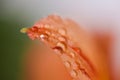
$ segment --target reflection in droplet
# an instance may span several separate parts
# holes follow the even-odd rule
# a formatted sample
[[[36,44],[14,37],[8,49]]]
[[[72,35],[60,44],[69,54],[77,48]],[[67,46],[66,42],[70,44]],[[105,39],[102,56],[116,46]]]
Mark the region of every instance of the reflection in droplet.
[[[44,40],[48,39],[48,35],[46,34],[40,34],[40,39],[44,41]]]

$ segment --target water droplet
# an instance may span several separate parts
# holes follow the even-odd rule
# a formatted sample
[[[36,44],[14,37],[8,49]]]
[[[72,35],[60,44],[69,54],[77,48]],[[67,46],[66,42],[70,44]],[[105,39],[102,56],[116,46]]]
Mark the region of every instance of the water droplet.
[[[57,38],[59,39],[57,40],[61,41],[66,42],[66,41],[65,37],[61,36]]]
[[[71,52],[69,53],[70,57],[74,58],[75,57],[75,53],[73,52]]]
[[[79,68],[79,64],[77,64],[74,60],[72,63],[72,68],[78,70]]]
[[[51,27],[47,24],[45,24],[44,26],[45,28],[49,28]]]
[[[38,27],[36,26],[34,26],[31,28],[33,32],[38,32]]]
[[[56,34],[54,33],[51,34],[52,37],[56,37]]]
[[[86,80],[92,80],[89,74],[86,72],[85,73],[80,70],[79,69],[79,73],[78,77],[81,79],[82,78]]]
[[[77,69],[80,69],[81,66],[79,62],[77,61],[75,61],[76,66],[77,64]]]
[[[83,68],[80,69],[83,74],[88,75],[85,69]]]
[[[65,61],[64,63],[67,68],[70,68],[71,64],[69,61]]]
[[[72,59],[65,53],[64,53],[60,56],[61,58],[64,62],[67,61],[72,62]]]
[[[64,42],[58,42],[56,46],[57,46],[61,47],[64,52],[66,50],[66,46]]]
[[[62,53],[62,48],[60,47],[56,47],[58,46],[54,47],[53,49],[57,54],[61,55]]]
[[[55,46],[57,44],[58,40],[56,38],[49,36],[48,40],[50,43],[51,44]],[[58,47],[60,47],[59,45]]]
[[[65,29],[59,29],[58,32],[62,35],[66,35],[66,33]]]
[[[44,32],[48,35],[51,35],[50,31],[45,30],[47,31]]]
[[[74,70],[72,70],[70,73],[72,77],[75,77],[79,74]]]
[[[48,35],[46,34],[40,34],[40,39],[43,40],[47,40],[48,39]]]
[[[81,52],[80,48],[76,47],[73,47],[73,48],[79,55]]]

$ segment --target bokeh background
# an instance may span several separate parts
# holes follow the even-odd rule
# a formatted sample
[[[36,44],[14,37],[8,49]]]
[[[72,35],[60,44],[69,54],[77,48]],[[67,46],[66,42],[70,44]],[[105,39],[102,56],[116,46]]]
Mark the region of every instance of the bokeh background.
[[[113,32],[116,40],[113,46],[113,54],[114,52],[112,63],[114,66],[114,72],[119,73],[118,70],[118,69],[120,66],[120,60],[119,62],[120,54],[120,48],[119,50],[120,44],[120,36],[119,38],[120,32],[120,1],[118,0],[58,0],[60,1],[56,0],[0,0],[0,77],[1,75],[0,80],[20,80],[22,79],[21,75],[22,71],[22,66],[25,53],[26,50],[29,46],[30,41],[26,35],[22,34],[19,32],[22,27],[25,27],[32,26],[34,22],[45,16],[49,15],[50,14],[58,14],[63,16],[68,17],[74,20],[82,25],[83,27],[92,31],[92,30],[96,30],[100,32],[109,31],[107,32],[111,31]]]
[[[26,37],[27,36],[22,34],[21,35],[20,30],[22,27],[31,26],[30,21],[31,20],[29,16],[26,12],[21,9],[12,9],[15,8],[10,6],[15,3],[13,1],[5,0],[0,0],[0,37],[1,35],[0,40],[0,80],[22,80],[22,68],[23,70],[22,66],[23,62],[24,54],[25,51],[27,46],[26,45],[30,40]],[[12,2],[12,4],[9,4],[9,2]]]

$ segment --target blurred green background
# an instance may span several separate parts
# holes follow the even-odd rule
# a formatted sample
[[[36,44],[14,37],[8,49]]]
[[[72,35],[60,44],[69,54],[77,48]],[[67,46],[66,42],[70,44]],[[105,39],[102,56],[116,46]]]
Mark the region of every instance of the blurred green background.
[[[21,80],[22,78],[23,68],[22,70],[23,64],[22,66],[24,57],[25,54],[24,53],[28,43],[29,43],[30,40],[29,40],[27,36],[21,33],[20,34],[20,29],[23,27],[30,26],[34,23],[30,24],[31,23],[29,18],[28,18],[29,16],[23,11],[12,9],[14,10],[9,10],[8,6],[7,8],[6,5],[5,0],[0,0],[0,80]]]
[[[27,36],[27,35],[20,33],[20,29],[24,27],[28,27],[32,26],[35,22],[36,21],[40,19],[43,15],[48,15],[44,13],[48,10],[44,11],[45,9],[42,7],[43,5],[40,6],[40,4],[42,4],[40,0],[36,6],[37,1],[31,0],[0,0],[0,80],[24,80],[24,67],[25,57],[26,53],[25,53],[29,47],[31,41]],[[37,13],[36,11],[35,13],[36,9],[40,10]],[[35,5],[32,5],[33,4]]]

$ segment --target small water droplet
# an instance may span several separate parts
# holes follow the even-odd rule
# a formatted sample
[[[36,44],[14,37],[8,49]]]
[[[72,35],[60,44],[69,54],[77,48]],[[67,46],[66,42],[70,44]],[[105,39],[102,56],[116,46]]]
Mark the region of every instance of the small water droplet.
[[[47,24],[45,24],[44,26],[45,28],[49,28],[51,27]]]
[[[40,34],[40,38],[41,40],[45,40],[48,39],[48,35],[46,34]]]
[[[58,42],[56,46],[57,46],[61,47],[64,52],[66,50],[66,46],[64,42]]]
[[[81,52],[80,48],[76,47],[73,47],[73,51],[74,49],[79,55]]]
[[[48,35],[51,35],[50,31],[45,30],[47,31],[44,32]]]
[[[62,48],[60,47],[56,47],[58,46],[54,47],[53,49],[57,54],[61,55],[62,53]]]
[[[80,69],[81,66],[79,62],[77,61],[75,61],[76,66],[77,64],[77,69]]]
[[[66,33],[65,29],[59,29],[58,32],[62,35],[66,35]]]
[[[67,61],[72,62],[72,59],[65,53],[64,53],[60,56],[61,58],[64,62]]]
[[[78,65],[75,61],[73,62],[72,63],[72,68],[78,70],[79,68],[79,63]]]
[[[52,37],[56,37],[56,34],[54,33],[51,34]]]
[[[56,38],[49,36],[48,41],[51,43],[49,44],[56,45],[58,41]],[[58,47],[59,47],[59,46],[58,45]]]
[[[78,76],[80,80],[81,78],[87,80],[93,80],[91,78],[87,73],[85,74],[80,70],[79,69],[79,73]]]
[[[75,57],[75,53],[73,52],[71,52],[69,53],[70,57],[74,58]]]
[[[38,27],[36,26],[34,26],[31,28],[33,32],[38,32]]]
[[[66,38],[62,36],[61,36],[57,38],[59,39],[57,40],[61,41],[66,42]]]
[[[84,68],[82,68],[80,69],[82,73],[88,76],[88,74]]]
[[[72,70],[70,73],[72,77],[75,77],[79,74],[74,70]]]
[[[71,64],[69,61],[65,61],[64,63],[67,68],[70,68]]]

